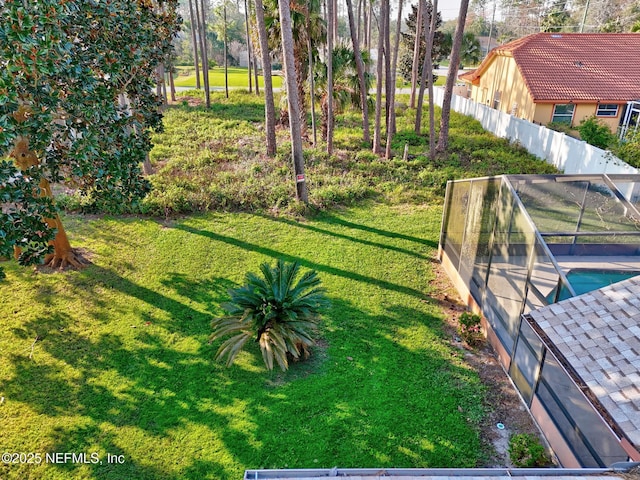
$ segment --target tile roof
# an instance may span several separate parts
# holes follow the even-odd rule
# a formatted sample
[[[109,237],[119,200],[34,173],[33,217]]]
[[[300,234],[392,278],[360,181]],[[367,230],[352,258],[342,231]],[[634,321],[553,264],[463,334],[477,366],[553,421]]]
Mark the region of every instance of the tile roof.
[[[567,101],[580,102],[591,101],[610,102],[636,100],[640,99],[640,63],[637,58],[640,51],[640,33],[625,33],[621,34],[537,33],[513,41],[492,50],[476,71],[462,75],[461,78],[472,81],[482,74],[497,55],[510,56],[514,58],[534,101],[538,102],[553,101]]]
[[[640,276],[533,311],[529,315],[545,333],[563,355],[565,359],[629,439],[636,447],[640,447]]]

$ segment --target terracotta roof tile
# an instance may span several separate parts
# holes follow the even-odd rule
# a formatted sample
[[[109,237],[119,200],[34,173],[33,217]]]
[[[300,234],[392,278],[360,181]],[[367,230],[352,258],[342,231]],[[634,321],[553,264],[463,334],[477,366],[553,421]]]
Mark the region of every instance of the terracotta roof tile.
[[[593,101],[610,102],[636,100],[640,99],[640,64],[637,59],[640,49],[640,33],[613,34],[545,33],[538,33],[514,41],[494,49],[475,72],[470,72],[464,75],[465,80],[471,80],[485,69],[496,55],[513,56],[535,102],[554,101]]]

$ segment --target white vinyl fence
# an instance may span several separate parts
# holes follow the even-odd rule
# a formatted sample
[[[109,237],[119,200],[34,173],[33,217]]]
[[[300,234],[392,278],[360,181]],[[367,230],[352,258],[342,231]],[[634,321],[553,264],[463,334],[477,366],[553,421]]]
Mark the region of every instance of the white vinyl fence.
[[[638,174],[639,170],[630,166],[609,152],[567,135],[513,116],[457,95],[453,95],[451,107],[454,111],[474,118],[480,121],[484,129],[493,133],[497,136],[519,142],[531,153],[545,160],[566,174],[585,174],[596,173],[619,174]],[[437,105],[442,106],[444,93],[444,88],[435,88],[434,93],[434,100]]]

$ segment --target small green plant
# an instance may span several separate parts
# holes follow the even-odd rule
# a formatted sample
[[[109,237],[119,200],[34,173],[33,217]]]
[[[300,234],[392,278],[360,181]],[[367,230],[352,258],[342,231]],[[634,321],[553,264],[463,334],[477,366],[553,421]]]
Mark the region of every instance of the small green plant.
[[[515,434],[510,437],[508,451],[511,462],[517,467],[542,467],[550,464],[550,460],[545,451],[544,447],[536,436],[529,434]]]
[[[328,305],[324,288],[320,287],[321,281],[315,270],[305,272],[296,282],[300,267],[297,262],[287,263],[280,258],[273,267],[266,263],[261,264],[262,278],[253,273],[247,273],[245,286],[229,290],[231,300],[220,306],[230,315],[213,320],[212,325],[213,329],[212,340],[231,334],[235,334],[221,344],[215,358],[219,360],[225,357],[227,366],[231,365],[248,340],[252,338],[259,344],[265,364],[269,370],[273,370],[274,360],[283,371],[287,371],[289,358],[297,360],[302,356],[307,359],[309,352],[308,348],[313,344],[313,336],[318,324],[320,311]]]
[[[606,149],[609,148],[616,143],[616,138],[607,125],[599,121],[595,116],[591,116],[580,123],[577,127],[578,132],[580,133],[581,139],[592,145],[602,149]]]
[[[481,317],[475,313],[465,312],[459,316],[459,333],[466,343],[473,346],[481,342],[483,338],[481,328]]]

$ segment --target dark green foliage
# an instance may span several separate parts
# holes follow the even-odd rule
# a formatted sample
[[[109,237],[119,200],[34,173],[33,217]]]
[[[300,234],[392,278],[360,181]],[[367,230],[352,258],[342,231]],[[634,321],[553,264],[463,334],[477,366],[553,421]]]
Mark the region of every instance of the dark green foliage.
[[[588,143],[602,149],[607,149],[616,143],[616,136],[611,131],[608,126],[602,123],[594,116],[592,116],[584,120],[576,127],[582,139]]]
[[[629,135],[624,140],[619,142],[618,145],[613,147],[613,153],[618,157],[633,167],[640,168],[640,134],[636,134],[634,135]]]
[[[148,183],[141,177],[140,166],[151,146],[150,129],[160,130],[162,126],[158,100],[153,92],[154,70],[157,64],[170,53],[171,41],[179,25],[176,0],[166,0],[157,2],[121,0],[42,0],[30,2],[7,0],[0,3],[0,140],[0,156],[10,153],[17,139],[24,138],[40,163],[27,173],[31,178],[71,184],[81,195],[88,210],[122,211],[123,207],[134,205],[149,189]],[[1,168],[0,181],[6,194],[19,201],[3,209],[0,224],[20,225],[27,244],[42,244],[44,237],[50,238],[54,232],[42,228],[42,214],[52,210],[35,189],[36,182],[11,180],[14,174],[7,168]],[[28,247],[27,262],[35,261],[47,250]]]
[[[401,50],[398,65],[399,74],[407,81],[411,81],[411,74],[413,62],[413,55],[416,31],[417,4],[411,6],[411,10],[406,21],[407,31],[401,34]],[[436,29],[432,51],[433,69],[437,69],[440,62],[448,56],[451,50],[451,38],[438,30],[442,24],[441,13],[437,12]],[[426,49],[426,41],[423,34],[420,42],[419,53],[419,58],[418,79],[421,78],[422,67]],[[427,1],[427,21],[430,26],[433,7],[432,1]],[[437,78],[434,74],[434,83]]]
[[[536,436],[529,434],[515,434],[510,437],[508,450],[510,459],[513,464],[517,467],[525,468],[546,466],[550,464],[550,460],[547,455],[544,447]]]
[[[300,266],[297,262],[287,263],[280,258],[272,268],[267,262],[260,266],[262,278],[250,272],[246,276],[245,286],[228,291],[231,297],[230,301],[220,305],[229,315],[214,320],[212,324],[214,331],[212,335],[213,340],[232,334],[219,348],[215,358],[219,359],[226,358],[227,367],[231,365],[248,340],[253,338],[259,344],[266,367],[272,371],[275,361],[283,371],[287,371],[289,358],[296,360],[309,355],[309,348],[313,343],[313,337],[318,324],[320,311],[328,305],[324,289],[320,287],[320,279],[314,270],[307,271],[298,279]]]
[[[481,328],[481,318],[478,314],[467,312],[463,312],[459,318],[459,334],[469,345],[474,346],[481,342],[483,338]]]
[[[38,169],[32,168],[31,176],[24,176],[12,163],[5,161],[0,161],[0,179],[4,179],[0,184],[0,204],[11,205],[0,216],[0,257],[8,258],[13,255],[14,247],[18,247],[22,250],[17,261],[22,265],[31,265],[39,263],[46,253],[50,253],[51,247],[47,244],[55,237],[55,231],[48,226],[45,219],[55,217],[55,209],[50,198],[40,196],[40,190],[38,186]]]

